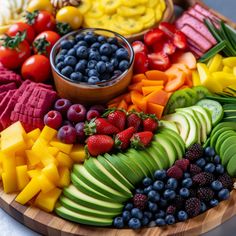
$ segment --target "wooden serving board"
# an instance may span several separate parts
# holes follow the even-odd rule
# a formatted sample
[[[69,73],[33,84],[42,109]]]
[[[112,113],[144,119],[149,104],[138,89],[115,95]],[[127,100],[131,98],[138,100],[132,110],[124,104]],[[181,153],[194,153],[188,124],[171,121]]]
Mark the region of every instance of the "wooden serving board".
[[[132,236],[136,235],[149,236],[165,236],[176,235],[192,236],[202,234],[216,227],[236,214],[236,190],[232,191],[229,199],[220,203],[219,205],[198,216],[183,223],[178,223],[174,225],[163,228],[156,227],[150,228],[145,228],[138,230],[122,229],[122,230],[107,228],[89,227],[70,222],[62,219],[53,214],[47,213],[34,207],[23,206],[14,201],[16,194],[5,194],[1,186],[0,188],[0,204],[1,208],[18,221],[26,226],[43,235],[56,236],[70,236],[74,235],[93,236]]]

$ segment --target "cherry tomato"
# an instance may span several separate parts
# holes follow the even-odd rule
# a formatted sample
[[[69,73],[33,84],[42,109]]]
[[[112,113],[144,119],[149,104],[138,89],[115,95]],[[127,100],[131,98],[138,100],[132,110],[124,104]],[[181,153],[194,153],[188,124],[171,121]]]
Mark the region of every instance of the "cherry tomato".
[[[30,45],[32,43],[35,37],[35,33],[33,27],[28,24],[23,22],[19,22],[17,23],[16,23],[10,26],[11,27],[7,30],[6,34],[10,36],[15,36],[18,32],[22,32],[26,31],[26,39]]]
[[[28,2],[27,10],[28,12],[32,12],[36,10],[43,10],[47,11],[51,13],[53,13],[54,8],[53,7],[50,1],[51,0],[32,0]]]
[[[52,48],[56,42],[60,39],[60,35],[52,31],[47,31],[40,33],[35,39],[33,43],[33,48],[35,53],[42,54],[48,56],[49,56]]]
[[[44,82],[48,79],[49,79],[51,72],[50,62],[48,58],[46,56],[40,55],[33,55],[25,61],[21,69],[21,73],[23,77],[25,80],[28,79],[35,82]]]

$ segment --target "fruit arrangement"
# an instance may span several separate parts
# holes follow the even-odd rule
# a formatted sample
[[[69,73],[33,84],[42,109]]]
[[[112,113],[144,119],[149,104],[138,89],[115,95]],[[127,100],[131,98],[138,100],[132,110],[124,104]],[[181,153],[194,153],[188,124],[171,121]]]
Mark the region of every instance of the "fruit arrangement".
[[[144,227],[160,227],[186,221],[211,209],[230,197],[236,175],[235,123],[236,119],[236,51],[235,30],[201,5],[197,3],[186,11],[172,24],[168,22],[160,22],[166,8],[166,2],[162,0],[151,1],[147,0],[124,1],[120,0],[101,0],[94,2],[90,0],[32,0],[23,7],[24,1],[15,0],[4,4],[0,11],[0,33],[4,27],[5,34],[0,45],[0,178],[4,192],[8,194],[16,194],[15,201],[23,205],[35,206],[47,212],[54,212],[60,217],[73,222],[93,226],[112,226],[119,229],[128,228],[135,230]],[[76,97],[83,93],[83,86],[91,89],[83,99],[72,99],[60,94],[55,73],[65,81],[65,90],[74,93],[66,86],[69,84],[76,89]],[[84,29],[77,31],[81,26],[85,27],[109,29],[127,37],[146,30],[142,40],[130,43],[122,36],[92,29]],[[94,88],[98,89],[98,97],[109,90],[110,100],[103,104],[96,102],[91,104],[90,98]],[[126,81],[128,86],[119,92],[113,92],[111,84],[120,86],[119,81]],[[18,17],[27,8],[25,20],[9,22],[10,18]],[[7,16],[2,23],[2,15]]]

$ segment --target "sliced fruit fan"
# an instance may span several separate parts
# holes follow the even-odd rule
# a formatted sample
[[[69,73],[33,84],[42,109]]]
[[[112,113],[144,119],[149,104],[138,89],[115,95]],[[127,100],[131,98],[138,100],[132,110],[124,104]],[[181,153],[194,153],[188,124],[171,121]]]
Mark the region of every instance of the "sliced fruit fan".
[[[64,225],[89,234],[93,231],[98,235],[111,235],[112,230],[134,234],[140,232],[174,234],[170,225],[177,224],[181,234],[192,230],[191,226],[204,219],[208,222],[210,213],[221,218],[224,212],[230,211],[228,218],[236,213],[229,202],[235,201],[234,180],[236,173],[236,32],[228,21],[199,2],[192,4],[174,21],[172,0],[152,0],[101,0],[97,1],[85,0],[14,0],[1,2],[0,19],[0,109],[0,159],[1,201],[4,209],[13,208],[11,214],[18,219],[12,212],[35,210],[53,222],[64,222],[55,233],[73,233],[63,230]],[[40,233],[48,234],[40,228],[49,226],[33,219],[33,224],[24,223]],[[15,196],[11,204],[6,199],[10,196]],[[211,223],[212,227],[220,223],[216,222]]]

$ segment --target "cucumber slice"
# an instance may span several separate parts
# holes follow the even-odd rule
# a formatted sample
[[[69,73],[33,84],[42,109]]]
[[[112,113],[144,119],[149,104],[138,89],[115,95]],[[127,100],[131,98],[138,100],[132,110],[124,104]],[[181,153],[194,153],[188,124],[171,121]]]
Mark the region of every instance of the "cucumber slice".
[[[196,104],[204,108],[209,110],[211,113],[212,121],[212,125],[214,126],[219,123],[222,119],[224,115],[224,112],[222,107],[220,103],[219,102],[207,99],[202,99],[204,100],[201,100]]]

